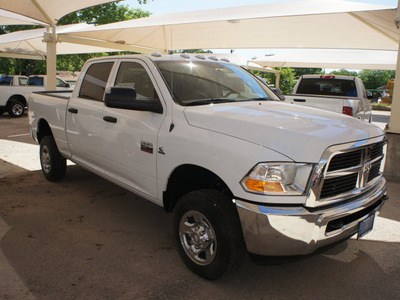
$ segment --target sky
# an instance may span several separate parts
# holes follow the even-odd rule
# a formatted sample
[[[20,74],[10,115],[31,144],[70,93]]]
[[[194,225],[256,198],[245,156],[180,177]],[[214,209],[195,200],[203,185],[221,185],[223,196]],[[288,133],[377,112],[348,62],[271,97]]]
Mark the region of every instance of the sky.
[[[299,1],[301,0],[147,0],[147,3],[140,5],[137,0],[126,0],[120,3],[123,4],[128,5],[132,8],[140,8],[149,12],[153,15],[157,15],[181,12],[228,7],[239,6],[256,5],[274,3]],[[261,56],[280,53],[289,50],[269,49],[236,49],[234,53],[244,56],[249,60]],[[348,1],[367,3],[390,6],[393,7],[397,6],[399,0],[350,0]],[[231,49],[209,49],[216,53],[229,53]]]

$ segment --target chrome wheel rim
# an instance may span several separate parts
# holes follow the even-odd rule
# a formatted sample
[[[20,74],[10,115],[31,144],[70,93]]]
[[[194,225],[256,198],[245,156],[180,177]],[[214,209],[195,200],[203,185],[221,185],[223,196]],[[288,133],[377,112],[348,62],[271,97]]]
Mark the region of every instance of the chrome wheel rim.
[[[51,158],[50,153],[46,145],[42,147],[41,158],[41,162],[42,168],[43,170],[46,174],[50,172],[51,166]]]
[[[15,105],[14,105],[12,110],[14,114],[15,115],[19,116],[20,115],[23,113],[23,109],[22,105],[18,104],[17,104]]]
[[[215,232],[209,220],[200,212],[191,210],[185,213],[180,220],[179,229],[179,235],[181,244],[187,256],[195,263],[201,265],[208,265],[215,259],[217,248],[217,242]]]

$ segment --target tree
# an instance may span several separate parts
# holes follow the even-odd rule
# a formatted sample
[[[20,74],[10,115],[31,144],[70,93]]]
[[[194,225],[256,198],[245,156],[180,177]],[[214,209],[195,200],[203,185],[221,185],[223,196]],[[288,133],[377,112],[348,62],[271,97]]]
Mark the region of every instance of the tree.
[[[86,23],[90,24],[99,25],[116,22],[139,18],[146,17],[150,16],[150,12],[144,11],[140,9],[133,9],[126,5],[119,4],[115,3],[109,3],[103,5],[92,7],[87,8],[67,15],[62,18],[58,21],[57,25],[62,25],[80,23]],[[145,1],[139,1],[139,3],[145,3]]]
[[[358,73],[358,75],[362,80],[364,84],[366,89],[376,89],[382,86],[386,86],[389,81],[394,78],[395,78],[395,71],[381,70],[363,70]]]
[[[358,76],[358,73],[355,71],[351,71],[344,69],[339,69],[341,70],[336,70],[329,73],[331,75],[337,75],[354,76]]]
[[[293,89],[296,82],[295,80],[294,69],[290,68],[282,68],[281,71],[280,88],[284,95],[285,94],[291,94]]]
[[[323,74],[322,69],[323,68],[294,68],[292,69],[294,74],[295,78],[298,78],[303,75],[319,74]]]
[[[62,25],[78,23],[86,23],[98,25],[103,24],[128,20],[138,18],[150,16],[150,12],[139,9],[133,9],[126,5],[114,3],[110,3],[81,10],[67,15],[59,20],[57,25]],[[20,74],[28,75],[35,74],[46,74],[46,62],[39,60],[33,60],[9,58],[0,58],[0,68],[2,73],[19,75]],[[110,53],[97,53],[93,54],[58,55],[57,59],[57,70],[75,71],[79,71],[87,59],[100,56],[111,55]],[[41,27],[28,25],[22,26],[17,26],[0,26],[0,34],[8,33],[21,30],[27,30]],[[146,0],[138,0],[139,3],[146,3]],[[111,54],[116,54],[116,52]]]

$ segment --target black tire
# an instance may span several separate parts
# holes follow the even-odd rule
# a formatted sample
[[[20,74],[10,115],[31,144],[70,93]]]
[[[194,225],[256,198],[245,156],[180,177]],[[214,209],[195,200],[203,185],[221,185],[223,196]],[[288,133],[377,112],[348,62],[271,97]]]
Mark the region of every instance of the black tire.
[[[52,181],[58,181],[65,177],[66,169],[66,160],[60,153],[52,136],[46,136],[41,139],[40,145],[40,160],[41,166],[43,173],[47,180]]]
[[[198,275],[208,280],[214,280],[239,268],[247,252],[238,215],[237,210],[230,198],[215,190],[198,190],[184,195],[178,202],[174,211],[174,234],[177,244],[179,253],[186,266],[192,271]]]
[[[20,101],[13,97],[8,101],[7,108],[8,106],[8,113],[11,117],[15,118],[22,117],[24,114],[25,109],[25,105]]]

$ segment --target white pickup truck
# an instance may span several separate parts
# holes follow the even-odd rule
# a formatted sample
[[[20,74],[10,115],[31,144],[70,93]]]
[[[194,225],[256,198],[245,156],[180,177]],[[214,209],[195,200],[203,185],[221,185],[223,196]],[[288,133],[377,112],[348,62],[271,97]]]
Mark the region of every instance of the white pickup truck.
[[[237,268],[247,252],[264,256],[287,256],[308,254],[321,247],[346,239],[355,234],[361,237],[372,229],[374,218],[386,200],[386,182],[382,175],[386,143],[384,133],[376,126],[339,114],[282,103],[267,86],[245,69],[222,60],[210,60],[199,55],[195,58],[154,55],[148,56],[120,56],[91,59],[85,64],[71,96],[65,96],[63,92],[32,93],[29,102],[29,120],[33,137],[40,145],[40,159],[44,176],[51,181],[61,180],[65,176],[67,159],[113,182],[174,213],[174,234],[179,252],[186,265],[198,275],[211,280]]]
[[[344,114],[369,122],[372,122],[372,107],[366,91],[361,79],[353,76],[325,75],[302,75],[299,79],[294,88],[292,95],[285,95],[285,101],[292,104],[302,105],[321,109]]]
[[[7,111],[11,117],[15,117],[14,118],[23,116],[30,94],[34,91],[43,91],[46,87],[46,76],[40,75],[33,75],[28,77],[24,76],[7,76],[10,78],[4,77],[4,82],[9,84],[1,84],[1,78],[0,81],[0,115]],[[57,78],[57,89],[69,89],[70,85],[60,78]]]

